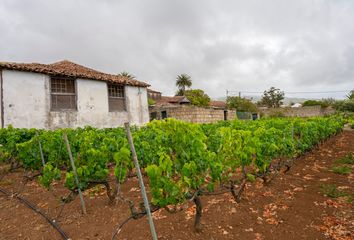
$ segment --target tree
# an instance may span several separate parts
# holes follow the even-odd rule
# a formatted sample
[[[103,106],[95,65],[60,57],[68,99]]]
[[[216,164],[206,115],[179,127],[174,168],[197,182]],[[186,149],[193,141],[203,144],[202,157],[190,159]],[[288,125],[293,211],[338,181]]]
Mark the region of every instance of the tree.
[[[346,95],[348,99],[354,99],[354,90],[351,90],[350,93],[349,93]]]
[[[192,81],[190,76],[186,74],[181,74],[177,76],[176,85],[178,88],[178,90],[176,94],[177,96],[181,96],[185,95],[186,87],[191,87],[192,85]]]
[[[245,98],[237,97],[239,96],[236,96],[232,97],[228,97],[227,100],[227,104],[228,108],[234,108],[238,111],[249,112],[257,112],[257,106],[250,100]]]
[[[199,89],[195,89],[191,90],[186,90],[185,93],[186,98],[190,101],[192,105],[199,106],[208,106],[210,101],[210,97],[205,93],[204,92],[203,90]]]
[[[126,71],[122,71],[122,72],[118,74],[118,76],[125,77],[131,79],[135,79],[136,77],[128,72]]]
[[[306,100],[303,104],[303,106],[316,106],[318,105],[322,107],[322,108],[326,108],[333,105],[335,103],[335,99],[331,98],[324,98],[321,100]]]
[[[264,91],[261,101],[261,104],[266,106],[270,108],[274,108],[279,107],[283,104],[282,100],[284,99],[284,92],[279,89],[275,88],[276,87],[271,87],[268,91]]]

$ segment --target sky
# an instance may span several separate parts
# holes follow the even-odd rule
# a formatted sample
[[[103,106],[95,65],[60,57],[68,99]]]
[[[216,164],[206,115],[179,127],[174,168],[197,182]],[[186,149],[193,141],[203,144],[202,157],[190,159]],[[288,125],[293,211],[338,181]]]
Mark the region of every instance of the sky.
[[[226,96],[226,90],[247,95],[257,94],[273,86],[285,91],[286,97],[299,97],[314,98],[329,97],[344,98],[347,90],[354,89],[354,0],[249,0],[245,1],[227,0],[106,0],[0,0],[0,61],[51,63],[65,59],[105,72],[115,74],[126,70],[138,79],[149,83],[154,90],[162,91],[164,95],[173,95],[177,90],[175,84],[177,75],[185,73],[191,76],[193,83],[192,88],[200,88],[213,98]],[[325,93],[302,93],[304,92],[327,92]]]

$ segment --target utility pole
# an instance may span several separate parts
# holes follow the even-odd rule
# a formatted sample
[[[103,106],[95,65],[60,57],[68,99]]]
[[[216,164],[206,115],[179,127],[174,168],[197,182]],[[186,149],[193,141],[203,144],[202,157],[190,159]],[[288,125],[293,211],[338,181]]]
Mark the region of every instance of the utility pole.
[[[239,91],[239,98],[241,98],[241,91]]]

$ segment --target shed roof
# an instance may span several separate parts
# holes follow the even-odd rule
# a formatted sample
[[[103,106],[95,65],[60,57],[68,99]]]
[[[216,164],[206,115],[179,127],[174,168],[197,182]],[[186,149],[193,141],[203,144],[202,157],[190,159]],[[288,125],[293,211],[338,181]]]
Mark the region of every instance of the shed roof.
[[[174,105],[183,104],[188,104],[191,102],[184,96],[162,96],[161,99],[156,100],[156,106]]]
[[[219,108],[226,108],[227,106],[226,102],[222,101],[210,101],[209,104],[209,106]]]
[[[137,80],[122,76],[105,73],[77,64],[67,60],[62,61],[56,62],[51,64],[29,63],[2,62],[0,62],[0,69],[4,69],[30,72],[46,74],[54,76],[70,77],[88,79],[104,81],[134,86],[147,87],[151,85]]]

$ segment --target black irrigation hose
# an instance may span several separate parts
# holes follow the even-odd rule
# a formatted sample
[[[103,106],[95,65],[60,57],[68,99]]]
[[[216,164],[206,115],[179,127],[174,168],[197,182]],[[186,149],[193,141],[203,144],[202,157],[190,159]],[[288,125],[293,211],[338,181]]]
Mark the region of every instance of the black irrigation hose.
[[[32,203],[30,202],[26,199],[15,193],[13,194],[5,190],[0,188],[0,192],[10,197],[14,196],[15,197],[21,202],[31,209],[39,214],[46,219],[47,222],[52,225],[53,228],[59,232],[63,239],[68,240],[70,239],[67,235],[59,226],[55,221],[54,219],[51,219],[46,215]]]
[[[121,231],[124,225],[129,222],[129,221],[133,219],[136,220],[141,218],[148,214],[147,213],[146,211],[141,211],[143,212],[136,212],[134,213],[126,219],[120,224],[119,225],[114,232],[111,239],[112,240],[116,239],[116,238]],[[151,210],[151,213],[158,211],[161,208],[157,207],[156,208]],[[123,200],[126,201],[130,201],[128,200]],[[130,202],[132,203],[131,200]]]

